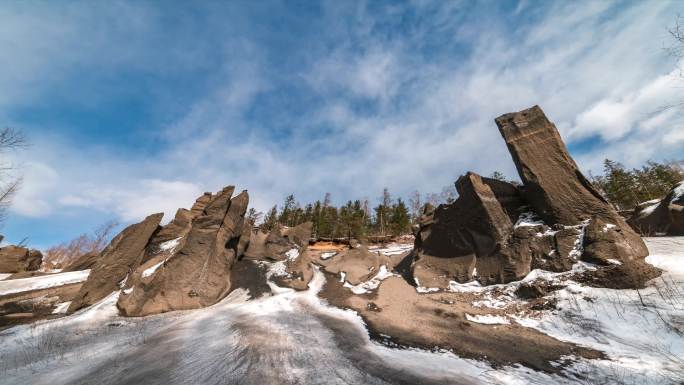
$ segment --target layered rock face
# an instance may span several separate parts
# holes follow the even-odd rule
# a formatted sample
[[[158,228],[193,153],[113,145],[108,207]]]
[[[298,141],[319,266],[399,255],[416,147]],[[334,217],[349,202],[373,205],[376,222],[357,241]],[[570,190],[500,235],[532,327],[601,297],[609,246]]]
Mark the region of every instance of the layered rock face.
[[[523,278],[532,269],[537,268],[554,271],[568,271],[579,258],[610,267],[616,278],[628,285],[638,286],[654,275],[654,271],[643,261],[648,252],[642,240],[583,176],[570,156],[556,128],[537,105],[527,110],[503,115],[495,120],[510,151],[523,184],[519,187],[512,184],[467,173],[455,183],[460,197],[452,204],[439,206],[433,213],[422,218],[417,233],[414,253],[415,259],[411,267],[412,274],[418,286],[446,288],[451,280],[461,283],[476,279],[484,284],[503,283]]]
[[[92,267],[90,275],[70,304],[68,311],[73,312],[83,307],[92,305],[118,289],[118,285],[127,277],[129,273],[139,265],[144,255],[145,249],[151,237],[158,228],[164,213],[158,213],[146,217],[142,222],[129,226],[119,233],[101,253]]]
[[[221,300],[229,293],[231,286],[230,274],[232,266],[244,249],[245,214],[249,199],[246,190],[233,198],[234,187],[230,186],[215,195],[200,197],[190,211],[180,210],[172,222],[160,230],[156,237],[151,242],[145,257],[141,264],[131,273],[117,304],[124,315],[133,316],[141,316],[176,310],[194,309],[211,305]]]
[[[684,235],[684,180],[675,185],[667,195],[663,199],[659,200],[646,202],[639,205],[628,222],[634,229],[643,235],[651,236],[660,234],[674,236],[680,236]]]
[[[291,250],[296,249],[300,251],[308,245],[311,236],[313,223],[306,222],[294,227],[290,227],[280,226],[267,233],[260,231],[252,232],[248,247],[245,252],[245,259],[259,260],[282,261],[288,258],[287,253]]]
[[[307,248],[311,237],[313,223],[306,222],[294,227],[279,226],[268,233],[260,231],[252,232],[243,257],[248,260],[259,261],[285,261],[285,270],[282,275],[274,277],[278,285],[300,290],[306,290],[313,276],[312,257]]]
[[[40,268],[43,256],[40,251],[18,246],[11,245],[0,248],[0,273],[17,273],[27,271],[34,271]]]

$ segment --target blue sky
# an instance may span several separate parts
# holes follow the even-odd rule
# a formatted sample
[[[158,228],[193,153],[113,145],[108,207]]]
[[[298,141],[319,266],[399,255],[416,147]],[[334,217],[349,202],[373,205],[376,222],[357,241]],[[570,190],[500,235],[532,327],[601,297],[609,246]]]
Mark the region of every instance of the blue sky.
[[[439,191],[469,169],[487,176],[496,169],[513,176],[514,166],[493,122],[495,116],[539,104],[557,125],[583,171],[600,172],[602,159],[608,157],[634,167],[647,160],[684,159],[684,129],[680,111],[659,108],[683,97],[678,64],[662,50],[671,42],[667,30],[684,10],[682,2],[420,1],[401,2],[363,1],[293,1],[173,2],[165,1],[95,2],[2,2],[0,14],[0,123],[23,130],[32,145],[28,149],[2,155],[19,168],[25,180],[2,231],[12,243],[28,236],[32,245],[43,247],[75,237],[112,218],[126,224],[163,210],[168,221],[177,207],[188,207],[198,194],[232,184],[250,191],[253,205],[263,211],[291,192],[301,201],[317,200],[329,191],[337,201],[350,198],[376,199],[385,185],[396,195]]]

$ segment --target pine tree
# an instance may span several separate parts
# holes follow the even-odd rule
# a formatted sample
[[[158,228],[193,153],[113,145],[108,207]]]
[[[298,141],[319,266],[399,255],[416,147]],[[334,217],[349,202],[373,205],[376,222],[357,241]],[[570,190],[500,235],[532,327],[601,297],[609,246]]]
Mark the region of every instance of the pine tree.
[[[391,221],[391,226],[392,234],[396,236],[404,234],[410,232],[410,219],[408,209],[401,198],[397,198],[397,203],[392,206]]]
[[[277,205],[274,205],[267,213],[264,218],[264,220],[260,228],[265,231],[270,231],[276,228],[278,224],[278,212]]]

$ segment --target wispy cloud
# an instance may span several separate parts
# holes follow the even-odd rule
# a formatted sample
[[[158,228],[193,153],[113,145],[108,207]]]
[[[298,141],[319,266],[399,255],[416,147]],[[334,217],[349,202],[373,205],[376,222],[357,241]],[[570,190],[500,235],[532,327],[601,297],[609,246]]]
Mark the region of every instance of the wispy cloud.
[[[300,8],[276,2],[260,5],[232,4],[201,9],[171,33],[177,13],[137,3],[116,3],[114,7],[78,5],[56,16],[43,9],[28,15],[9,8],[0,12],[0,19],[13,21],[0,26],[0,46],[17,48],[18,55],[0,62],[2,90],[22,88],[16,96],[5,90],[0,97],[0,116],[31,132],[35,145],[21,155],[27,180],[14,208],[16,215],[46,217],[64,210],[89,208],[97,215],[131,221],[160,210],[172,215],[176,207],[189,206],[197,193],[230,184],[249,189],[253,204],[262,211],[292,192],[302,200],[320,199],[327,190],[337,199],[377,197],[384,186],[402,196],[413,190],[438,191],[468,169],[485,174],[499,169],[512,176],[515,169],[492,120],[500,114],[540,104],[557,124],[583,169],[597,171],[604,156],[634,165],[646,160],[679,157],[684,140],[681,116],[675,111],[658,109],[672,99],[681,98],[680,88],[671,82],[676,65],[661,51],[679,2],[609,3],[605,2],[474,5],[466,2],[417,1],[401,4],[330,2]],[[111,143],[79,140],[91,127],[57,126],[54,130],[16,118],[15,110],[32,103],[71,107],[74,103],[99,105],[142,96],[146,105],[144,122],[124,133],[127,139]],[[54,97],[70,90],[64,101]],[[101,81],[109,85],[101,95]]]

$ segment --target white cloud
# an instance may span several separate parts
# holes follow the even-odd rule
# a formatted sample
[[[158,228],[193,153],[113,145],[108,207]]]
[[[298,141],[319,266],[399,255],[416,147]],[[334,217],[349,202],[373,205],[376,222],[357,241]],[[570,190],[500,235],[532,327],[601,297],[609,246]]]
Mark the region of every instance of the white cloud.
[[[666,38],[665,28],[672,20],[677,3],[628,3],[623,10],[609,3],[557,4],[543,11],[522,7],[516,11],[530,18],[518,28],[497,21],[495,14],[470,19],[461,6],[444,1],[420,5],[432,18],[422,18],[407,34],[374,34],[379,25],[395,20],[396,8],[379,15],[369,13],[362,5],[355,8],[348,19],[339,16],[345,5],[328,4],[326,31],[335,37],[330,50],[308,52],[301,68],[290,79],[280,79],[279,64],[269,60],[264,47],[242,36],[234,40],[226,33],[227,64],[213,80],[212,90],[186,108],[186,113],[159,132],[160,150],[150,157],[143,153],[121,155],[114,149],[82,149],[65,139],[46,138],[37,142],[26,157],[59,172],[57,178],[46,176],[43,170],[25,168],[26,182],[14,210],[21,215],[49,215],[50,210],[83,206],[130,221],[156,211],[166,211],[168,220],[177,207],[187,207],[204,190],[215,191],[227,184],[249,189],[252,204],[263,211],[293,192],[302,202],[320,198],[329,190],[336,199],[376,198],[385,185],[396,195],[407,195],[411,190],[438,191],[469,169],[486,175],[500,169],[510,176],[516,171],[493,120],[497,115],[540,104],[571,145],[599,135],[602,144],[576,156],[581,168],[597,171],[605,156],[633,166],[645,160],[676,156],[684,139],[681,117],[671,110],[659,111],[660,105],[682,94],[671,82],[673,64],[659,50]],[[288,82],[296,82],[314,102],[303,112],[273,111],[275,128],[247,116],[251,108],[262,102],[258,97]],[[429,46],[436,33],[450,38],[466,47],[451,56],[446,54],[451,42]],[[43,64],[32,64],[31,73],[48,68],[52,52]],[[156,19],[153,12],[138,17],[150,17],[149,32],[154,34]],[[126,60],[134,60],[141,52],[133,52]],[[291,96],[282,103],[299,103]],[[35,80],[27,71],[26,82]],[[320,36],[301,37],[316,40]]]

